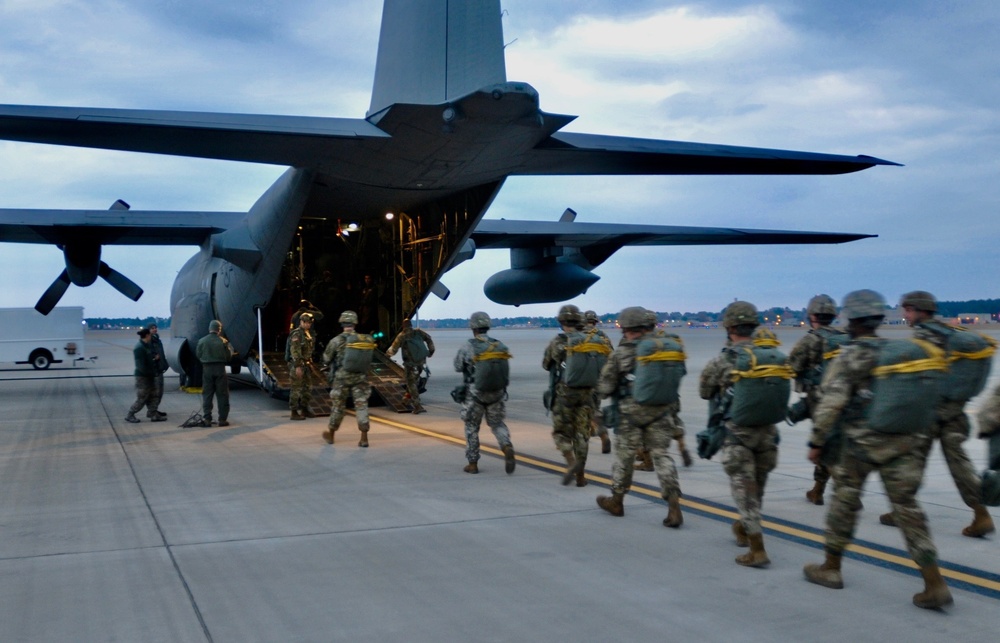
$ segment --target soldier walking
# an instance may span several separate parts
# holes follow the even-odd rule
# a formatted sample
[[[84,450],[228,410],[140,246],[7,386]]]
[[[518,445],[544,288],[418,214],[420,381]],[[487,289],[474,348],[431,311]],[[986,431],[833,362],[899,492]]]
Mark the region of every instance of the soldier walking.
[[[147,407],[147,417],[154,421],[156,417],[166,420],[167,414],[158,410],[164,391],[164,374],[169,368],[162,342],[159,337],[157,324],[151,323],[147,327],[150,332],[150,339],[149,348],[154,358],[154,373],[152,381],[152,392]]]
[[[315,338],[311,331],[314,323],[314,315],[309,312],[302,312],[298,318],[298,327],[293,330],[289,337],[289,358],[288,367],[291,380],[291,387],[289,399],[290,415],[290,420],[302,420],[315,417],[310,407],[312,395],[313,382],[312,369],[312,357],[314,352]]]
[[[460,418],[464,421],[467,465],[462,469],[469,474],[479,474],[478,463],[480,456],[479,430],[484,417],[505,456],[505,472],[510,475],[515,469],[516,461],[509,430],[505,423],[507,393],[506,388],[509,382],[509,360],[511,356],[506,346],[488,335],[491,324],[489,316],[484,312],[476,312],[471,315],[469,324],[474,336],[458,350],[453,362],[456,371],[463,373],[465,393]]]
[[[425,409],[421,406],[419,387],[419,377],[425,366],[427,358],[432,357],[435,351],[434,343],[429,334],[421,329],[413,327],[410,319],[403,319],[402,328],[386,352],[386,356],[391,358],[401,349],[407,389],[411,404],[411,411],[415,414],[424,413]]]
[[[124,420],[130,423],[139,423],[139,419],[135,417],[135,413],[141,410],[146,405],[148,409],[154,394],[154,380],[157,368],[153,353],[150,346],[151,334],[148,328],[138,331],[139,338],[133,350],[135,368],[134,372],[136,393],[136,399],[129,409]],[[164,421],[165,418],[158,415],[151,415],[150,419],[155,422]]]
[[[764,547],[761,520],[761,507],[769,473],[776,467],[778,456],[778,433],[774,423],[784,417],[787,406],[792,373],[783,354],[772,348],[772,364],[760,364],[763,347],[754,347],[752,336],[759,324],[758,311],[752,303],[736,300],[723,311],[723,322],[729,342],[720,355],[712,359],[702,371],[699,390],[701,397],[723,407],[722,416],[726,433],[722,448],[724,469],[730,479],[731,492],[740,517],[732,527],[738,546],[749,546],[749,552],[735,558],[738,565],[759,568],[769,565],[770,561]],[[765,375],[775,380],[762,387],[752,386],[753,381],[766,383]],[[756,373],[750,364],[765,368]],[[780,386],[781,379],[785,379],[785,388]]]
[[[597,496],[597,505],[614,516],[624,516],[623,499],[631,487],[637,450],[644,445],[650,452],[661,489],[661,496],[668,504],[668,512],[663,521],[664,527],[679,528],[683,522],[679,499],[681,495],[676,466],[668,451],[669,446],[676,429],[673,425],[672,403],[662,403],[657,395],[655,399],[656,403],[642,403],[644,398],[636,396],[638,385],[637,364],[639,343],[648,336],[652,336],[653,327],[649,325],[647,311],[641,307],[629,307],[621,311],[618,321],[623,330],[624,339],[610,357],[602,370],[597,389],[602,398],[614,396],[620,411],[620,421],[615,442],[615,460],[612,471],[612,496]],[[669,385],[675,394],[680,381],[679,377]],[[664,381],[650,382],[658,389]]]
[[[368,402],[371,391],[368,373],[375,345],[373,339],[368,335],[354,332],[359,318],[354,311],[348,310],[342,313],[338,320],[343,329],[342,333],[331,339],[323,353],[323,364],[334,369],[333,384],[330,392],[331,400],[331,412],[327,431],[321,435],[328,444],[334,444],[335,432],[339,429],[345,414],[346,402],[349,395],[353,400],[357,424],[361,435],[358,447],[369,447],[368,435],[370,424],[368,409]]]
[[[602,454],[607,454],[611,453],[611,440],[608,434],[608,428],[604,423],[600,412],[600,398],[595,387],[593,397],[593,413],[591,423],[591,436],[597,435],[601,441],[602,448],[601,449]],[[593,332],[602,341],[606,341],[608,346],[614,346],[606,333],[597,326],[599,319],[597,313],[591,309],[584,312],[584,331],[588,333]]]
[[[228,376],[225,371],[226,365],[232,361],[234,354],[228,342],[222,335],[222,323],[218,320],[212,320],[209,325],[209,334],[200,339],[196,347],[196,355],[203,367],[202,405],[203,427],[211,426],[213,409],[213,397],[217,398],[219,415],[218,427],[228,426],[228,416],[230,408]]]
[[[886,391],[893,373],[907,372],[900,368],[905,362],[893,362],[892,353],[899,350],[889,342],[914,344],[908,340],[882,340],[875,335],[884,318],[886,302],[880,294],[870,290],[858,290],[845,295],[842,308],[849,321],[848,330],[852,340],[833,363],[823,379],[823,394],[815,411],[808,458],[815,464],[819,462],[823,448],[839,424],[844,442],[840,459],[834,466],[835,489],[827,517],[824,563],[805,565],[804,574],[810,582],[834,589],[843,588],[841,569],[843,551],[853,539],[857,520],[861,510],[861,495],[865,480],[874,469],[878,471],[893,507],[895,518],[903,533],[910,556],[919,567],[926,589],[913,597],[914,604],[922,608],[937,608],[952,603],[953,599],[937,565],[937,551],[916,495],[922,482],[931,437],[934,397],[927,394],[936,390],[937,383],[929,379],[926,390]],[[906,415],[923,406],[928,399],[925,422]],[[881,402],[891,403],[894,399],[903,403],[884,412]],[[920,362],[929,363],[925,349],[920,348]]]

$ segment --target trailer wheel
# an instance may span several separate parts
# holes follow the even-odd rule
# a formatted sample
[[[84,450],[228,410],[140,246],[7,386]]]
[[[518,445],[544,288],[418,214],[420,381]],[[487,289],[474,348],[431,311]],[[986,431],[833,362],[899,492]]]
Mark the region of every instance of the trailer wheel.
[[[29,361],[35,370],[44,370],[50,367],[53,358],[52,354],[48,351],[44,349],[37,349],[29,356]]]

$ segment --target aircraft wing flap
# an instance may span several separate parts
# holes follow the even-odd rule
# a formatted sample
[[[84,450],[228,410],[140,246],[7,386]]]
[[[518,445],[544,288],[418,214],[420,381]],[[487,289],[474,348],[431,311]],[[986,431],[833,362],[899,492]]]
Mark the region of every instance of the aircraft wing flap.
[[[515,173],[522,175],[603,175],[793,174],[840,174],[858,171],[877,165],[900,165],[893,162],[863,155],[851,156],[772,149],[573,133],[557,132],[527,154],[521,169]]]
[[[485,249],[508,248],[559,247],[585,248],[590,247],[663,246],[766,244],[827,244],[842,243],[875,236],[867,234],[681,226],[588,223],[499,220],[481,220],[471,236],[477,248]]]
[[[62,245],[85,238],[103,245],[199,245],[210,236],[236,226],[247,216],[245,212],[149,211],[121,210],[55,210],[33,209],[0,209],[0,242],[57,244]]]
[[[0,139],[26,142],[65,145],[294,166],[314,165],[318,159],[339,153],[347,154],[351,149],[344,144],[355,140],[389,137],[385,132],[363,119],[120,109],[0,105]]]

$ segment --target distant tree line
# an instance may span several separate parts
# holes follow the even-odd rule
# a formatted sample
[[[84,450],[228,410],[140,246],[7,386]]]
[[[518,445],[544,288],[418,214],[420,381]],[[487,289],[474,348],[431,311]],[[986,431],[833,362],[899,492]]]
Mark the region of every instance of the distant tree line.
[[[147,326],[152,323],[156,324],[160,330],[166,329],[170,327],[170,318],[149,317],[141,318],[136,317],[130,318],[84,318],[90,330],[107,330],[139,328]]]

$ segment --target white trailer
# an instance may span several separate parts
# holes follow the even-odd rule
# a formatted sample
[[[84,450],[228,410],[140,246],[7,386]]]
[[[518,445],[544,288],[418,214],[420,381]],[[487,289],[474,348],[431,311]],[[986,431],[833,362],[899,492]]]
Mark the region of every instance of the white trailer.
[[[13,362],[19,364],[30,364],[36,369],[46,369],[53,363],[72,363],[85,358],[84,347],[84,337],[85,325],[82,307],[56,307],[47,315],[43,315],[32,308],[0,308],[0,362]]]

